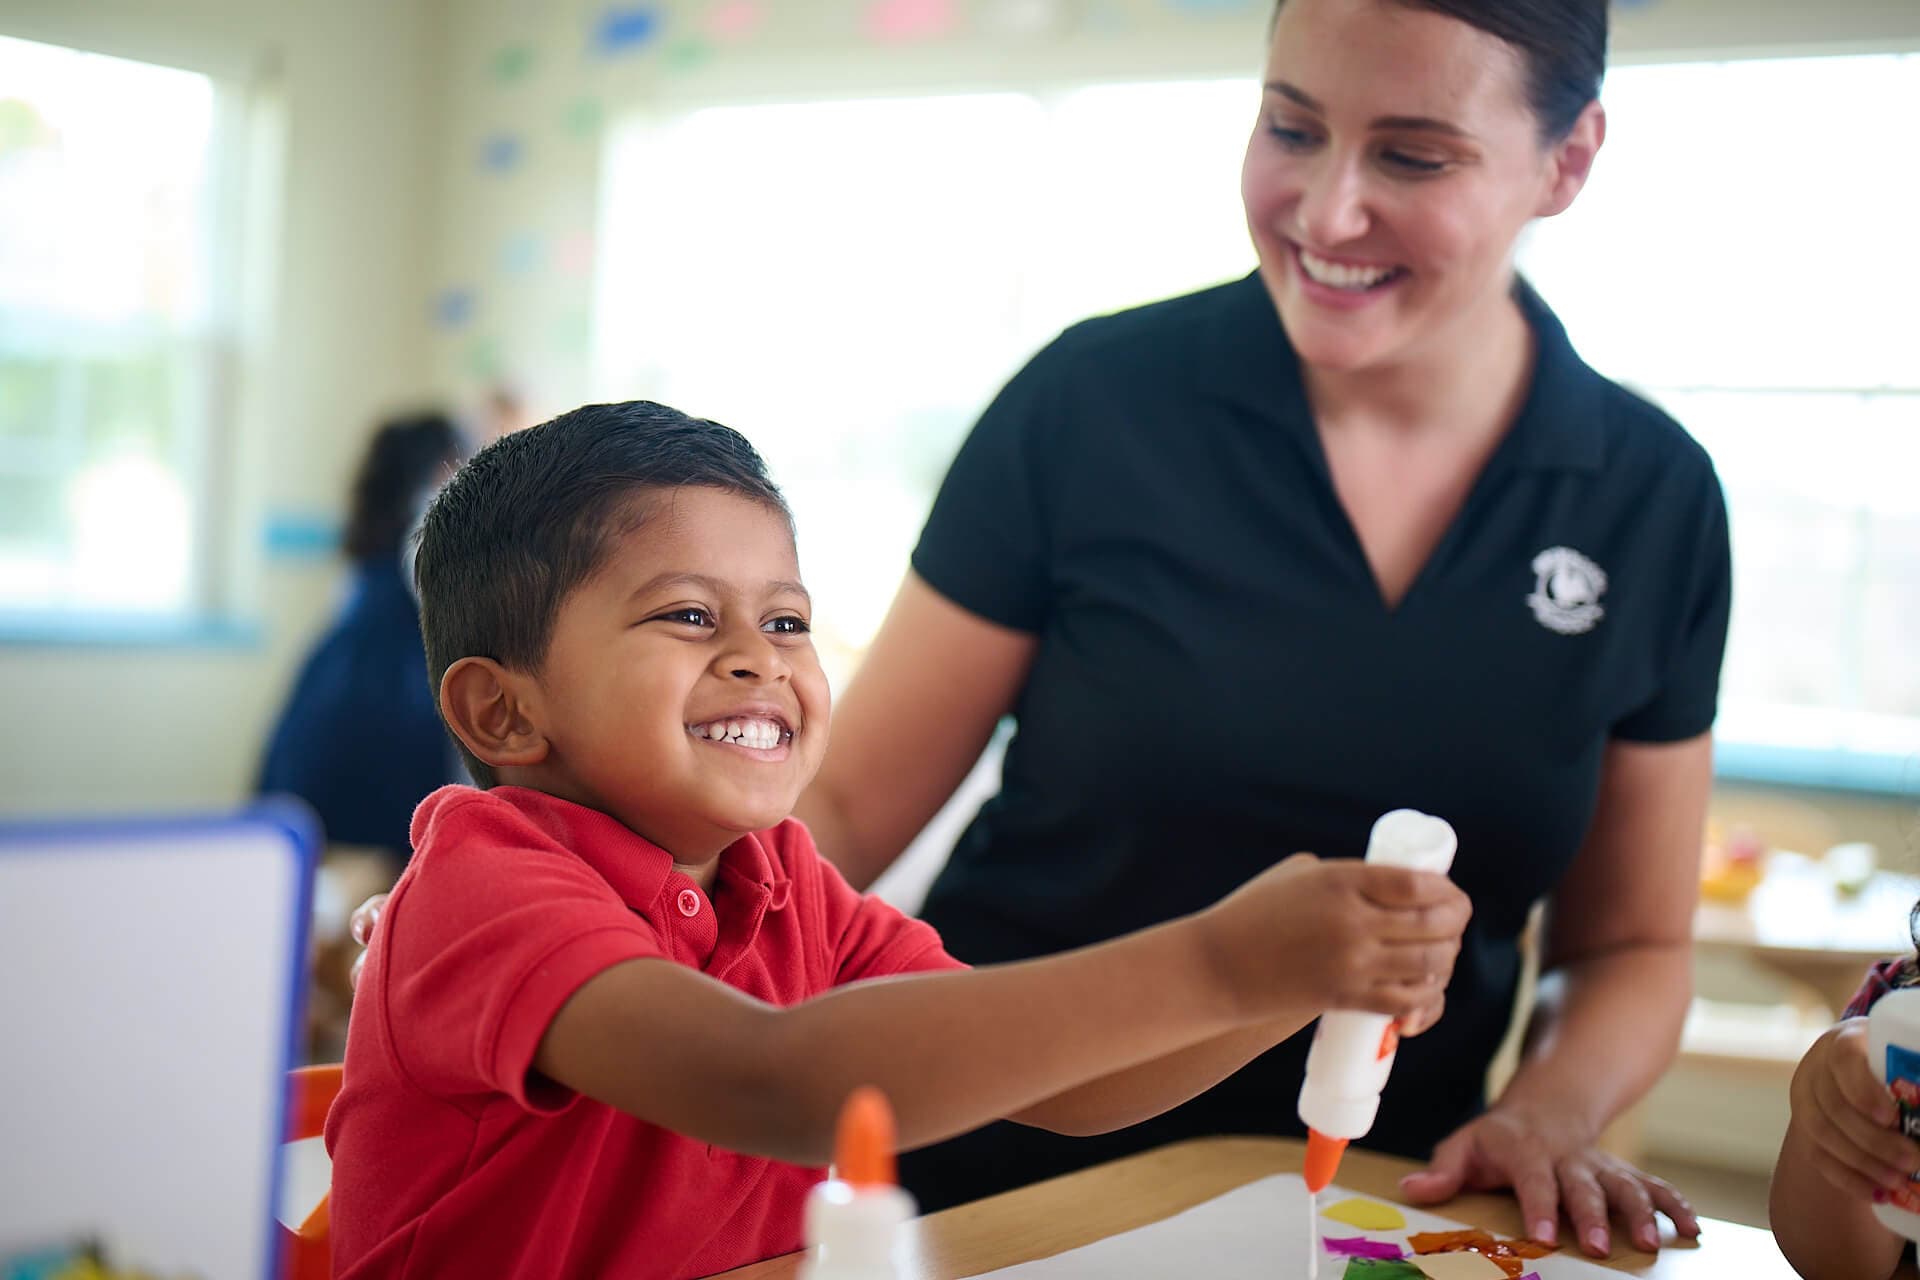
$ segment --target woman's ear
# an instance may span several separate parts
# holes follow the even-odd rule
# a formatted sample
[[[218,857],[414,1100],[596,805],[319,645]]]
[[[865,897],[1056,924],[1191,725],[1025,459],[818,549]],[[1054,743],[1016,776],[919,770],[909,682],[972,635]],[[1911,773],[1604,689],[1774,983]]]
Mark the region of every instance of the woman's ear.
[[[440,683],[440,709],[451,730],[475,757],[494,768],[536,765],[546,758],[550,744],[528,714],[530,677],[511,671],[488,658],[466,657],[449,666]]]
[[[1535,216],[1546,217],[1557,215],[1570,207],[1588,179],[1606,134],[1606,115],[1597,98],[1585,107],[1567,136],[1551,148],[1549,153],[1550,181]]]

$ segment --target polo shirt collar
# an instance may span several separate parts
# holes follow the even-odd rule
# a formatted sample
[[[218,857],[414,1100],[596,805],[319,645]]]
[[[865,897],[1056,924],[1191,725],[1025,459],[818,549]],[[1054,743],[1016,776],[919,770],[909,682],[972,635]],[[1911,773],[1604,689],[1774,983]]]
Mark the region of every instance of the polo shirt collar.
[[[1528,392],[1502,451],[1521,467],[1597,471],[1604,464],[1604,380],[1576,354],[1559,319],[1525,280],[1515,276],[1514,296],[1535,335],[1535,362]],[[1311,419],[1298,362],[1261,276],[1257,271],[1225,288],[1224,307],[1216,313],[1198,364],[1212,375],[1202,377],[1201,389],[1270,417],[1288,419],[1291,426],[1310,427]]]
[[[501,787],[495,790],[608,882],[630,908],[651,916],[675,872],[673,855],[603,812],[529,788]],[[724,887],[765,892],[772,897],[775,910],[785,905],[788,881],[756,836],[748,834],[735,842],[722,853],[713,891],[717,895]]]

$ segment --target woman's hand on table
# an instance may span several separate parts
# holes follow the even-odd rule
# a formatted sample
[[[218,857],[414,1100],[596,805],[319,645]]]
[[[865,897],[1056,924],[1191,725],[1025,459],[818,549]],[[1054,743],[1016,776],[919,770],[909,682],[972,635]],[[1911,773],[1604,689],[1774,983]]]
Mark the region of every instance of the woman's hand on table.
[[[1563,1210],[1580,1247],[1595,1257],[1611,1253],[1611,1221],[1617,1221],[1632,1244],[1648,1252],[1657,1251],[1660,1235],[1655,1209],[1666,1213],[1684,1238],[1698,1237],[1699,1220],[1685,1198],[1669,1184],[1595,1147],[1596,1135],[1572,1115],[1539,1103],[1498,1103],[1437,1145],[1427,1169],[1403,1178],[1399,1187],[1411,1205],[1432,1205],[1467,1191],[1489,1191],[1511,1187],[1518,1200],[1527,1235],[1543,1244],[1557,1244],[1558,1224]]]
[[[370,942],[389,894],[381,893],[372,896],[355,909],[350,918],[349,927],[352,938],[362,949],[352,962],[348,972],[349,987],[356,988],[366,957],[366,948]]]

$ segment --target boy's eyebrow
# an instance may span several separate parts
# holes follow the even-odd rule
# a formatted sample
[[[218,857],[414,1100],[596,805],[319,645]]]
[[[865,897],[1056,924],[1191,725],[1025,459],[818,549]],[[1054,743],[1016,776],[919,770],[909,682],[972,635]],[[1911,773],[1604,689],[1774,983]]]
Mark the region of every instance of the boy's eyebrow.
[[[1454,137],[1467,138],[1471,136],[1467,131],[1452,123],[1434,118],[1421,116],[1383,116],[1372,120],[1370,127],[1380,130],[1422,131],[1439,133]],[[1314,114],[1325,115],[1324,107],[1315,98],[1289,83],[1275,80],[1264,84],[1265,89],[1289,100]]]
[[[669,586],[684,585],[696,587],[715,596],[727,595],[731,589],[729,584],[707,575],[669,570],[637,586],[631,595],[636,598],[648,595]],[[774,579],[763,584],[766,594],[796,594],[811,603],[811,596],[802,584],[794,580]]]

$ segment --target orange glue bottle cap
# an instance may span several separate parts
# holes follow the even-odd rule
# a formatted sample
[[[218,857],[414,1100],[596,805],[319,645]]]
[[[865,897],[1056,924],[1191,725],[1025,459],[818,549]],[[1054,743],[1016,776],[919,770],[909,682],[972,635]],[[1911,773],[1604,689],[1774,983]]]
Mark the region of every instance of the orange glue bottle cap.
[[[891,1186],[897,1182],[895,1159],[896,1132],[893,1114],[884,1094],[875,1087],[862,1086],[850,1094],[840,1113],[837,1126],[834,1160],[837,1178],[853,1186]]]
[[[912,1197],[896,1184],[895,1151],[898,1136],[891,1107],[878,1088],[862,1087],[851,1093],[839,1111],[835,1132],[833,1176],[813,1186],[807,1197],[803,1230],[810,1251],[799,1272],[801,1280],[902,1280],[906,1273],[901,1266],[902,1231],[916,1210]]]
[[[1317,1194],[1334,1180],[1341,1158],[1348,1144],[1348,1139],[1331,1138],[1309,1127],[1307,1150],[1304,1163],[1303,1178],[1310,1193]]]

